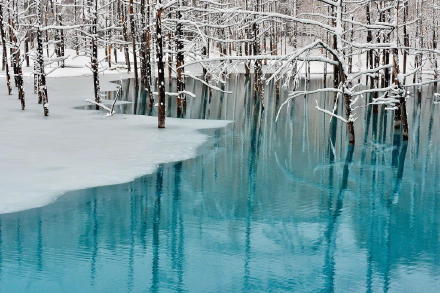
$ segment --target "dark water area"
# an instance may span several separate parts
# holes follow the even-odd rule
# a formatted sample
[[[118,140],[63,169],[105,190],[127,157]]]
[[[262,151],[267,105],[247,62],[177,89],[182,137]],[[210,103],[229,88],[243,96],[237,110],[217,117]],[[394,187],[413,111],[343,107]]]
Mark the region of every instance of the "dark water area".
[[[235,120],[227,129],[209,131],[210,142],[201,148],[199,157],[186,161],[161,165],[157,172],[129,183],[70,192],[51,205],[19,213],[0,215],[0,292],[332,292],[440,292],[440,168],[439,105],[433,105],[432,88],[424,87],[420,98],[413,95],[408,99],[409,141],[404,143],[393,127],[393,113],[379,108],[377,112],[366,106],[368,97],[359,100],[355,125],[357,142],[354,148],[347,146],[345,125],[315,109],[316,103],[329,110],[333,109],[334,95],[326,94],[297,98],[281,111],[277,122],[274,117],[290,90],[283,87],[278,98],[272,83],[265,88],[265,108],[262,112],[252,95],[252,81],[240,75],[230,77],[224,88],[229,94],[211,91],[199,82],[188,80],[185,88],[197,96],[188,100],[185,118]],[[155,114],[155,108],[149,108],[145,93],[135,92],[133,81],[123,81],[121,99],[134,103],[115,106],[118,113]],[[176,116],[175,97],[168,97],[167,116]],[[312,80],[308,86],[315,89],[322,86],[323,80]]]

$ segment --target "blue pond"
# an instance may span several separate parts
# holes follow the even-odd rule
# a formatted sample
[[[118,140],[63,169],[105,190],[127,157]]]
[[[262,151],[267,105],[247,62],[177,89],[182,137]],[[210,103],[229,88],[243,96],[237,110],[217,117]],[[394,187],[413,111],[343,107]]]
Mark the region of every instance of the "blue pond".
[[[279,120],[275,122],[276,112],[288,93],[288,89],[282,89],[278,97],[272,84],[267,86],[264,113],[253,102],[252,83],[242,76],[232,76],[224,88],[230,95],[212,91],[196,81],[188,81],[187,90],[194,92],[198,98],[189,98],[186,117],[205,119],[230,119],[236,122],[226,129],[209,131],[210,142],[203,146],[198,157],[187,161],[161,165],[157,172],[126,184],[100,187],[70,192],[49,206],[12,214],[0,215],[0,292],[10,293],[93,292],[397,292],[440,292],[440,165],[439,106],[433,105],[431,88],[423,88],[422,96],[414,95],[408,101],[410,139],[408,143],[402,142],[392,126],[392,113],[371,107],[359,107],[356,124],[357,145],[353,149],[346,145],[345,126],[314,109],[317,101],[322,108],[333,109],[334,97],[329,95],[298,98],[280,112]],[[122,99],[135,100],[133,104],[117,106],[120,113],[155,114],[145,102],[145,94],[135,92],[130,81],[124,81]],[[176,106],[170,97],[168,113],[174,115]],[[318,87],[323,82],[314,80],[307,86]],[[368,103],[362,99],[360,106]]]

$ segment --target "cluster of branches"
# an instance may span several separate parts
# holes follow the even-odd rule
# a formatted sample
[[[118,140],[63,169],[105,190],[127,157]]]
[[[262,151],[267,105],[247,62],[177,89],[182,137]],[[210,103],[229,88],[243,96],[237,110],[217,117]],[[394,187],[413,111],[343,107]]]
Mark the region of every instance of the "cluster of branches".
[[[346,123],[349,142],[355,143],[354,127],[358,99],[369,95],[371,107],[382,107],[394,111],[396,128],[401,128],[403,139],[409,138],[405,104],[408,86],[421,85],[439,80],[437,38],[439,0],[232,0],[226,1],[205,0],[0,0],[1,34],[3,49],[3,67],[6,72],[8,92],[12,91],[10,79],[12,74],[22,108],[25,109],[25,96],[23,86],[23,65],[29,67],[33,61],[34,88],[46,116],[49,112],[45,70],[51,63],[51,70],[65,66],[67,48],[76,54],[89,57],[94,84],[94,102],[98,108],[101,102],[99,71],[122,69],[133,72],[136,86],[145,88],[151,105],[157,100],[160,127],[165,127],[165,95],[176,96],[178,117],[184,114],[187,96],[193,95],[185,89],[185,76],[196,79],[216,90],[223,90],[218,85],[226,82],[228,74],[242,70],[247,74],[253,73],[255,97],[263,101],[264,83],[274,80],[278,91],[281,86],[291,82],[297,85],[304,72],[310,79],[310,63],[323,63],[324,80],[330,74],[334,83],[317,90],[295,90],[280,109],[297,96],[325,92],[333,92],[344,101],[345,115],[338,115],[335,109],[324,109],[317,105],[317,109]],[[177,92],[165,93],[165,74],[177,78]],[[201,67],[201,74],[192,73],[190,69]],[[124,60],[118,60],[118,52],[123,52]]]

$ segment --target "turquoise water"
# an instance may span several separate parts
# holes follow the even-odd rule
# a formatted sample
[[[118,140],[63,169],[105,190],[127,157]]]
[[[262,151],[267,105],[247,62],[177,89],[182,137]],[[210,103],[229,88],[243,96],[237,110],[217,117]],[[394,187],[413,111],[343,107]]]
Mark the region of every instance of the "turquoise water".
[[[276,124],[273,116],[288,93],[284,89],[278,99],[272,87],[266,87],[266,103],[264,112],[254,105],[250,82],[239,75],[230,79],[224,89],[234,92],[229,95],[212,92],[195,82],[188,82],[187,89],[196,93],[198,97],[188,101],[187,117],[207,119],[229,119],[237,121],[226,129],[208,131],[212,138],[200,151],[200,156],[191,160],[160,166],[156,173],[125,184],[73,191],[47,207],[0,216],[0,292],[14,293],[43,292],[351,292],[440,292],[440,215],[439,106],[432,105],[430,89],[424,89],[422,99],[410,98],[408,107],[411,136],[408,143],[401,142],[391,126],[392,114],[388,112],[360,109],[356,123],[357,144],[354,150],[345,144],[345,127],[314,109],[317,101],[330,110],[333,106],[333,96],[299,97],[282,113]],[[142,114],[149,111],[141,94],[136,103],[118,107],[119,111]],[[124,99],[132,99],[131,85],[124,81]],[[321,81],[313,81],[310,87],[318,87]],[[169,107],[170,116],[175,112],[175,105]]]

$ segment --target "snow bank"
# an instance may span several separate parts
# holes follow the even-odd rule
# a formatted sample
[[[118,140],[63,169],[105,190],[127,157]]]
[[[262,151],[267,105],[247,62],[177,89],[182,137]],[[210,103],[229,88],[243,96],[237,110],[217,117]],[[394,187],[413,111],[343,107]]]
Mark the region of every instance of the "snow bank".
[[[90,77],[59,77],[48,80],[50,116],[45,118],[42,113],[42,106],[36,103],[38,98],[32,94],[32,79],[25,79],[27,109],[23,111],[19,110],[19,103],[15,94],[7,97],[4,79],[1,80],[0,135],[0,213],[8,213],[42,206],[50,203],[67,191],[97,186],[127,182],[137,177],[153,172],[158,164],[187,159],[196,155],[196,150],[208,138],[198,129],[223,127],[229,122],[221,121],[167,119],[167,129],[157,130],[157,118],[152,117],[125,115],[117,115],[110,117],[104,117],[104,112],[73,109],[77,106],[85,105],[84,99],[92,96],[92,81]],[[110,89],[115,86],[105,81],[105,88]],[[108,76],[103,79],[108,81],[112,78]]]

